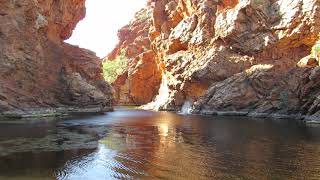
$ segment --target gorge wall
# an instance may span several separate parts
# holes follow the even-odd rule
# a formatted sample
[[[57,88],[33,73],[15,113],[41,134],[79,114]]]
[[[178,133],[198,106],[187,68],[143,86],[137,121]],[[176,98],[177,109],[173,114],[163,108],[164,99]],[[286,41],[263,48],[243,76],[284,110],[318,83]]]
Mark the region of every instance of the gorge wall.
[[[122,58],[123,61],[127,61],[127,67],[123,70],[112,84],[115,90],[114,99],[116,104],[127,105],[142,105],[151,102],[158,93],[161,81],[161,73],[156,60],[156,54],[151,48],[151,44],[149,36],[149,30],[152,26],[152,22],[150,20],[152,16],[151,11],[145,8],[138,12],[136,14],[133,20],[126,26],[120,29],[118,33],[119,41],[118,45],[114,49],[103,61],[114,61]]]
[[[286,117],[290,115],[296,118],[302,118],[306,116],[310,119],[318,119],[320,115],[320,78],[319,56],[320,46],[317,42],[320,31],[320,1],[316,0],[175,0],[149,0],[145,9],[131,23],[120,30],[119,35],[120,43],[105,61],[111,61],[121,54],[129,60],[127,69],[113,83],[117,93],[115,101],[127,103],[140,104],[153,100],[153,102],[143,106],[148,109],[167,110],[178,110],[187,101],[193,102],[192,113],[247,115],[261,117],[269,116],[278,117]]]
[[[111,105],[112,89],[104,80],[102,76],[101,60],[92,52],[62,42],[71,36],[72,32],[76,25],[85,15],[85,0],[21,0],[17,1],[11,0],[0,0],[0,108],[0,115],[19,115],[42,114],[77,112],[101,112],[111,110]]]

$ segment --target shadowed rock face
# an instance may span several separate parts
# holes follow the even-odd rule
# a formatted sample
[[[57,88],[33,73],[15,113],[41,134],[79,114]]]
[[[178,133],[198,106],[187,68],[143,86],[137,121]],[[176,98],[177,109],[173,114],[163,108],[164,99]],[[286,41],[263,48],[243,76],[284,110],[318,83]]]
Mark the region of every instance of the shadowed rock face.
[[[162,75],[161,89],[167,89],[164,94],[160,92],[155,101],[144,107],[153,109],[178,110],[186,100],[194,101],[193,109],[194,113],[213,113],[221,111],[241,112],[253,115],[279,115],[298,114],[318,117],[320,112],[319,101],[319,81],[317,77],[319,69],[319,54],[311,53],[311,49],[316,43],[320,30],[320,2],[315,0],[268,0],[264,1],[254,0],[161,0],[154,1],[148,0],[147,10],[152,15],[144,21],[150,23],[148,36],[151,44],[151,49],[155,55],[154,59]],[[124,35],[119,34],[121,42],[128,42]],[[130,24],[125,29],[135,27]],[[117,46],[120,50],[126,46]],[[129,79],[130,75],[125,77],[120,78]]]
[[[93,52],[63,43],[63,41],[71,36],[72,32],[76,25],[85,15],[85,0],[40,0],[30,1],[24,0],[16,1],[0,0],[0,99],[0,113],[22,113],[30,110],[63,107],[61,108],[81,109],[92,108],[103,111],[111,108],[111,87],[103,80],[100,60]]]

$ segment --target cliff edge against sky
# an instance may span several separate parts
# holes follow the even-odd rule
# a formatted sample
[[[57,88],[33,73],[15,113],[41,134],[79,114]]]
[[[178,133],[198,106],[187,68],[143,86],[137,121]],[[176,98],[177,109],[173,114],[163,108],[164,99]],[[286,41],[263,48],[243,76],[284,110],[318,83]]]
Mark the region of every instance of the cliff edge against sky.
[[[43,114],[75,112],[103,112],[111,109],[111,97],[112,89],[104,80],[101,74],[101,61],[93,52],[66,44],[63,41],[71,36],[72,32],[76,25],[85,15],[85,0],[70,0],[64,1],[58,0],[36,0],[32,1],[26,0],[14,1],[0,0],[0,108],[0,113],[7,116],[14,115]]]

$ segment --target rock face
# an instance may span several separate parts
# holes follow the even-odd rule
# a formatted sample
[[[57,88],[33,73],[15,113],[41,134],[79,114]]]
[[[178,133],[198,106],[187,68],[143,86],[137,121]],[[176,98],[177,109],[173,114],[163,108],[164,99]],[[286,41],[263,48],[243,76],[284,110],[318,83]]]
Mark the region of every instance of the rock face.
[[[112,89],[102,78],[101,62],[95,54],[87,50],[75,47],[62,42],[71,36],[72,32],[76,25],[85,15],[85,0],[69,0],[65,1],[57,0],[36,0],[32,1],[24,0],[16,1],[0,0],[0,100],[0,113],[5,114],[27,114],[31,112],[59,108],[63,111],[68,109],[72,111],[81,111],[81,109],[88,111],[103,111],[111,109],[111,97]]]
[[[161,73],[156,60],[156,54],[151,49],[151,43],[148,36],[151,23],[152,22],[148,20],[152,17],[150,13],[147,9],[143,9],[136,14],[134,20],[128,25],[119,30],[118,36],[119,38],[119,42],[117,46],[108,56],[104,61],[113,61],[120,56],[128,61],[128,66],[116,79],[112,84],[115,90],[114,99],[116,104],[125,105],[142,105],[151,102],[158,92],[161,81]]]
[[[186,100],[193,101],[193,113],[208,113],[213,114],[221,112],[226,112],[257,116],[271,116],[284,117],[291,114],[317,118],[320,114],[319,100],[320,96],[319,85],[319,51],[311,53],[312,47],[316,46],[320,28],[320,1],[315,0],[178,0],[148,0],[147,11],[153,14],[144,21],[151,23],[148,36],[151,43],[151,49],[155,55],[154,59],[161,72],[162,81],[159,94],[153,103],[146,105],[145,108],[169,110],[179,110]],[[121,42],[126,42],[127,38],[123,34]],[[130,75],[120,78],[129,79]],[[124,48],[119,45],[118,49]]]

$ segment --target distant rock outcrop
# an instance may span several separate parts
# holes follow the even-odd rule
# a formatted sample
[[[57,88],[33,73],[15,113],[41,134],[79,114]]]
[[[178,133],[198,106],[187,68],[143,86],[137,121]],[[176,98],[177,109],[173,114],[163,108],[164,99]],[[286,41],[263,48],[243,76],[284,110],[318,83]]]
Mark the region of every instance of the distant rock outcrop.
[[[150,13],[147,9],[143,9],[136,14],[134,20],[128,25],[119,30],[118,36],[120,41],[114,50],[106,57],[104,61],[113,61],[120,56],[126,60],[128,64],[124,70],[116,79],[112,84],[115,90],[114,99],[116,104],[125,105],[142,105],[151,102],[158,92],[161,81],[161,74],[156,61],[156,54],[151,49],[151,44],[148,35],[152,23],[148,20],[152,17]]]

